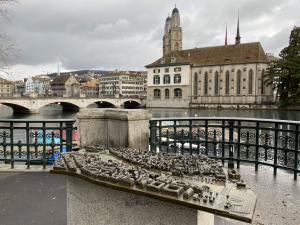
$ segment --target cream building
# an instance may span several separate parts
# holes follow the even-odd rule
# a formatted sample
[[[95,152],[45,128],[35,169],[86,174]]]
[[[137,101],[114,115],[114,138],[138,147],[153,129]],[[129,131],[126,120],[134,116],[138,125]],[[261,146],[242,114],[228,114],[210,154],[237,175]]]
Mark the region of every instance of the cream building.
[[[145,88],[145,78],[146,80],[145,72],[127,71],[114,71],[116,72],[109,73],[105,75],[102,75],[100,79],[100,88],[99,86],[100,94],[101,96],[128,97],[142,97],[146,95]]]
[[[14,83],[11,81],[4,79],[0,77],[0,97],[9,97],[13,96],[14,92]]]
[[[255,107],[262,104],[269,104],[274,101],[272,87],[265,84],[263,76],[269,64],[269,60],[262,47],[259,42],[241,44],[240,40],[239,23],[237,29],[236,42],[232,45],[227,45],[227,33],[226,36],[225,45],[219,46],[181,50],[182,40],[175,37],[182,38],[182,30],[180,26],[179,10],[175,8],[172,13],[171,18],[167,17],[163,45],[163,57],[146,66],[148,70],[148,78],[147,107],[178,107],[182,108],[197,107]]]

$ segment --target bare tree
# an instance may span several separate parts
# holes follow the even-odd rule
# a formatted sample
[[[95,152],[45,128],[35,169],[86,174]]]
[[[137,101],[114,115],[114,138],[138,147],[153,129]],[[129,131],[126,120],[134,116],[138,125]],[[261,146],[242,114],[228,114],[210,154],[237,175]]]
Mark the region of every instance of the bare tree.
[[[17,54],[17,50],[13,41],[4,33],[0,31],[0,69],[2,72],[9,68],[9,67],[13,62],[16,58]],[[10,16],[8,7],[16,3],[16,0],[0,0],[0,16],[5,18],[5,19],[9,20]]]

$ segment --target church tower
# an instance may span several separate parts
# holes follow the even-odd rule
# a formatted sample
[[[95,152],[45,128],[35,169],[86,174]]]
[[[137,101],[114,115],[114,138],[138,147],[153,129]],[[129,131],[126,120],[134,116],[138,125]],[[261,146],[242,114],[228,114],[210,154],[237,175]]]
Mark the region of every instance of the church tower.
[[[163,54],[164,56],[172,52],[173,51],[178,51],[182,50],[182,29],[180,25],[180,19],[179,10],[175,7],[172,12],[172,15],[166,19],[165,30],[165,32],[163,40]]]
[[[165,26],[165,32],[163,38],[163,56],[164,56],[170,53],[171,49],[170,42],[170,36],[171,22],[171,18],[169,15],[166,19]]]

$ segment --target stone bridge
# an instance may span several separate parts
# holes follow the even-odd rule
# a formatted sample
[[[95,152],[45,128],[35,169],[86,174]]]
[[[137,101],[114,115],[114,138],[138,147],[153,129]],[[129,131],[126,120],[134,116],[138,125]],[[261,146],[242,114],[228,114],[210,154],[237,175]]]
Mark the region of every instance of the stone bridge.
[[[58,104],[62,106],[63,110],[68,111],[78,111],[81,109],[86,108],[92,105],[92,104],[96,104],[98,108],[137,108],[142,107],[145,105],[142,99],[136,98],[78,98],[62,98],[57,97],[55,98],[6,98],[0,99],[0,104],[8,106],[12,108],[15,113],[38,113],[40,109],[46,106],[53,104]]]

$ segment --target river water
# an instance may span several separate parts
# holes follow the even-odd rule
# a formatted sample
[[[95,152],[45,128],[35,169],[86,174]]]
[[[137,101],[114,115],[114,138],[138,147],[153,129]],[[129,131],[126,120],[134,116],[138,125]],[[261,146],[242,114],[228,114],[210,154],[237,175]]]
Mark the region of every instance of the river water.
[[[300,121],[300,111],[274,110],[227,110],[205,109],[185,109],[163,108],[151,108],[147,109],[152,113],[153,117],[157,118],[182,117],[234,117],[255,118],[274,119],[287,120],[291,120]],[[22,115],[14,115],[12,109],[6,106],[0,105],[0,119],[6,118],[7,119],[51,119],[72,118],[76,118],[76,112],[63,112],[59,106],[55,105],[42,108],[40,114]]]

